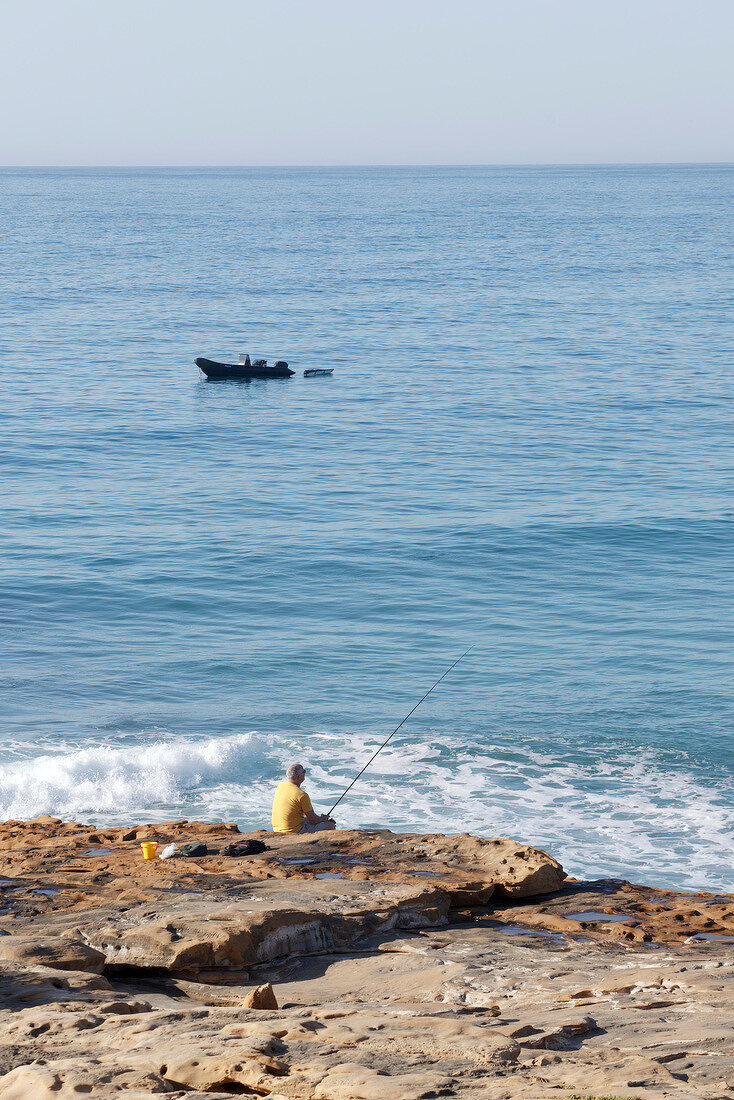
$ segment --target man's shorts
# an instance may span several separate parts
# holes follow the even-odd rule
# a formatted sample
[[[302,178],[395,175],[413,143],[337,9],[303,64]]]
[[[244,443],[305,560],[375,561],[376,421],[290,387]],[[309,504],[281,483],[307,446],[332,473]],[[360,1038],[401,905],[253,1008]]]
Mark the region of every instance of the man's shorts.
[[[320,822],[315,824],[311,824],[305,820],[302,826],[298,831],[298,833],[313,833],[326,830],[328,826],[329,822]]]

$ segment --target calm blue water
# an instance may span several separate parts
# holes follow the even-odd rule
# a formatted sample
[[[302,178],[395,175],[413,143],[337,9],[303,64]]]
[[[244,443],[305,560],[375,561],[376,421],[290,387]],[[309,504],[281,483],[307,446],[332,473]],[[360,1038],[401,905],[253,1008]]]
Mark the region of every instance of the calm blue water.
[[[734,889],[734,602],[733,169],[656,167],[553,169],[3,171],[0,175],[2,396],[0,816],[50,813],[100,822],[207,816],[266,826],[271,789],[287,761],[302,759],[316,808],[328,808],[350,776],[460,651],[477,646],[407,724],[339,809],[342,824],[510,835],[548,848],[575,874],[623,876],[658,884]],[[290,362],[299,374],[290,380],[217,385],[200,379],[191,359],[198,354],[230,360],[241,351]],[[305,380],[302,370],[333,366],[332,380]]]

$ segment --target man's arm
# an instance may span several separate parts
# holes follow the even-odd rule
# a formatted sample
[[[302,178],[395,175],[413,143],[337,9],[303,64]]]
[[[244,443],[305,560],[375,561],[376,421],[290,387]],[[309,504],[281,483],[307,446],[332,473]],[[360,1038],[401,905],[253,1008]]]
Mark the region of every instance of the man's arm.
[[[304,814],[305,820],[311,825],[332,821],[328,814],[316,814],[313,809],[310,798],[306,792],[301,792],[301,808]]]
[[[327,814],[317,814],[311,809],[304,811],[304,815],[307,822],[312,825],[324,822],[330,820]]]

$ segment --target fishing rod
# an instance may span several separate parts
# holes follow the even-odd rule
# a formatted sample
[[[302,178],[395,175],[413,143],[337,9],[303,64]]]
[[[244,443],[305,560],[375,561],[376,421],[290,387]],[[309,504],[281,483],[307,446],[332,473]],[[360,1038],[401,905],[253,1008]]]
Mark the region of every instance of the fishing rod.
[[[438,685],[475,646],[476,642],[461,654],[428,690],[395,728],[368,761],[337,800],[328,812],[328,818],[361,776],[401,727]]]

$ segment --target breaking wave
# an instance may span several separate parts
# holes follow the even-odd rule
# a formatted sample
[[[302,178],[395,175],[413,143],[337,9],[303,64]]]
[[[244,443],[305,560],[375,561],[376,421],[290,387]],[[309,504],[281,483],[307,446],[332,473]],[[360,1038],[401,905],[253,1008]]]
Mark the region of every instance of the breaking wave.
[[[734,791],[731,783],[716,782],[680,752],[607,748],[602,752],[559,744],[554,752],[539,752],[535,746],[470,743],[442,735],[420,745],[406,739],[389,745],[335,813],[341,826],[384,826],[392,829],[506,835],[543,847],[558,857],[570,873],[582,877],[610,876],[687,889],[734,890]],[[317,809],[327,809],[377,746],[371,738],[352,738],[348,743],[327,732],[310,737],[307,745],[290,737],[252,733],[197,740],[171,737],[123,747],[94,745],[0,765],[0,818],[26,818],[45,813],[97,823],[132,823],[178,817],[236,821],[244,828],[267,828],[273,787],[288,761],[300,757],[308,764],[307,786]]]
[[[123,821],[144,811],[159,811],[161,807],[179,804],[194,792],[207,790],[228,776],[238,774],[258,748],[251,733],[220,739],[213,738],[199,741],[181,739],[152,741],[146,744],[121,748],[104,745],[94,745],[71,751],[41,755],[32,759],[0,766],[0,816],[3,820],[28,818],[45,812],[67,818],[87,814],[104,816],[111,821]]]

